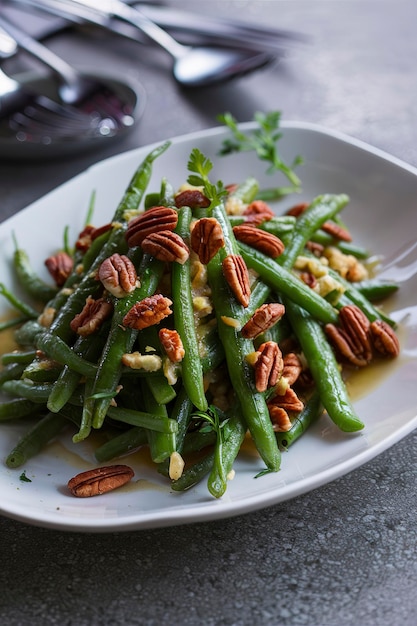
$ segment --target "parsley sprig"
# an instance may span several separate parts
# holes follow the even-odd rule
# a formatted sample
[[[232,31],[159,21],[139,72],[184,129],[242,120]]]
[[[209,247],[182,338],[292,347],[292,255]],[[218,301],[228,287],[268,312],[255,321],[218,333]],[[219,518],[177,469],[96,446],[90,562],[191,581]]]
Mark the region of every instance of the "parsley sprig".
[[[220,180],[215,184],[210,181],[209,175],[213,167],[211,160],[202,153],[198,148],[194,148],[190,155],[188,163],[188,169],[191,173],[187,179],[189,184],[199,187],[200,186],[204,188],[204,194],[210,199],[212,207],[219,204],[227,193],[227,192],[223,184]]]
[[[293,187],[281,187],[269,191],[271,198],[301,191],[301,180],[294,171],[295,167],[303,163],[302,156],[296,156],[290,165],[286,164],[278,152],[277,144],[282,135],[279,129],[281,114],[278,110],[267,113],[256,112],[253,118],[259,126],[246,134],[240,129],[237,121],[231,113],[227,112],[218,116],[219,121],[228,127],[233,136],[224,140],[220,152],[221,156],[237,152],[255,151],[259,159],[270,163],[266,173],[271,174],[277,171],[282,171]]]

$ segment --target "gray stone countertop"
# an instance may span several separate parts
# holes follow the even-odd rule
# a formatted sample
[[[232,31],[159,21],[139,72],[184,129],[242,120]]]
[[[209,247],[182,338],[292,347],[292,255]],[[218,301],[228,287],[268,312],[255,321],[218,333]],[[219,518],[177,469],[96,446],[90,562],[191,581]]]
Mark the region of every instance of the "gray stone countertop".
[[[225,520],[125,533],[81,534],[34,527],[8,518],[0,518],[0,622],[6,626],[89,626],[180,624],[184,626],[298,625],[317,626],[410,626],[417,623],[416,582],[416,473],[417,435],[413,433],[373,460],[342,478],[304,495],[266,509]],[[171,80],[169,60],[164,54],[115,37],[89,38],[79,32],[66,32],[48,40],[48,44],[73,64],[86,69],[110,69],[142,82],[147,94],[147,105],[140,125],[123,142],[98,151],[66,159],[31,163],[0,161],[0,213],[2,221],[100,159],[172,136],[216,126],[216,114],[229,110],[241,121],[251,120],[254,112],[281,109],[284,119],[313,122],[353,135],[417,167],[417,104],[416,39],[417,6],[413,1],[227,0],[194,1],[172,0],[169,4],[224,16],[237,15],[243,19],[299,30],[312,36],[312,45],[294,48],[280,63],[226,85],[195,93],[184,92]],[[21,21],[33,26],[33,17],[27,10]]]

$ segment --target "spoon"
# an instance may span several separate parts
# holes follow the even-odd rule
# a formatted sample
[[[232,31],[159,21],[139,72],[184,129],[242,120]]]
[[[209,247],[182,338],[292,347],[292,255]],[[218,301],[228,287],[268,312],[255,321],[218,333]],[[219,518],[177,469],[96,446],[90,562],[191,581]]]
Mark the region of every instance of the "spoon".
[[[89,9],[95,13],[107,17],[113,17],[128,23],[143,32],[153,41],[168,52],[174,58],[173,74],[178,83],[186,87],[202,87],[219,83],[234,77],[242,75],[266,65],[273,60],[273,55],[263,52],[230,47],[208,46],[191,46],[180,43],[167,32],[146,16],[137,8],[132,7],[119,0],[92,0],[55,0],[55,4],[60,4],[64,7],[78,5]],[[84,12],[83,17],[89,19]],[[95,22],[93,16],[90,21]]]

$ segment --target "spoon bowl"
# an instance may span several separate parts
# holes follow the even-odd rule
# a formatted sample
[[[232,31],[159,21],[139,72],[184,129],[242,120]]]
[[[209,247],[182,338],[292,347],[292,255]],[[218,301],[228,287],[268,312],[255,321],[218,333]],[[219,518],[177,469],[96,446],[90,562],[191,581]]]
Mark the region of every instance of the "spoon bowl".
[[[272,60],[271,56],[263,52],[254,53],[253,51],[236,49],[227,49],[209,46],[205,47],[190,47],[185,54],[176,58],[173,68],[173,73],[176,80],[185,87],[204,87],[224,82],[237,76],[241,76],[253,70],[268,65]]]
[[[75,124],[64,127],[57,128],[52,119],[48,118],[30,126],[20,133],[5,120],[0,125],[0,159],[33,161],[38,159],[47,160],[81,154],[108,146],[110,142],[121,140],[130,132],[141,116],[145,108],[146,96],[143,86],[139,83],[131,83],[122,82],[115,78],[95,73],[89,72],[84,74],[86,79],[99,80],[116,96],[119,103],[123,102],[127,123],[117,128],[112,124],[110,118],[101,120],[100,132],[92,133],[87,133],[85,129],[76,128]],[[56,81],[52,76],[40,76],[31,72],[25,72],[15,77],[23,87],[31,93],[38,93],[56,102],[59,98],[57,94],[58,88]]]

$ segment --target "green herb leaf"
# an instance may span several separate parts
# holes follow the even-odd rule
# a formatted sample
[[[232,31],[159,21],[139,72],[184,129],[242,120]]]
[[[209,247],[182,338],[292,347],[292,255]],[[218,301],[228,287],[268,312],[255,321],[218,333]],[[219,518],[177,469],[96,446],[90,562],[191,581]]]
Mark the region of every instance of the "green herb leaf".
[[[22,482],[31,482],[33,481],[26,476],[26,471],[24,471],[20,474],[19,479]]]
[[[286,164],[280,156],[277,149],[277,143],[282,136],[279,127],[281,115],[280,111],[273,111],[265,114],[260,112],[255,113],[254,118],[259,127],[247,133],[240,130],[236,120],[229,112],[218,116],[219,121],[228,127],[232,134],[232,138],[226,138],[223,142],[220,154],[225,155],[235,152],[255,151],[260,160],[266,161],[270,163],[266,173],[271,174],[277,171],[282,172],[293,185],[289,188],[278,188],[274,190],[276,198],[291,192],[301,191],[301,182],[299,178],[293,170],[304,161],[297,155],[290,165]]]
[[[209,175],[213,167],[211,160],[202,153],[198,148],[194,148],[190,155],[188,163],[188,169],[191,173],[188,178],[188,183],[194,186],[203,187],[205,195],[208,197],[212,205],[219,204],[227,193],[221,180],[214,184],[209,180]]]

